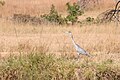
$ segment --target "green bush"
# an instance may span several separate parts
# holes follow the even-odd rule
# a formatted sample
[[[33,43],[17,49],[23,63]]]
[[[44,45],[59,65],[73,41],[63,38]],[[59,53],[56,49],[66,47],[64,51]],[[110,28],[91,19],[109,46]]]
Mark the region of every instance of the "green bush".
[[[70,3],[67,3],[66,6],[67,6],[67,10],[68,14],[66,18],[67,22],[69,22],[69,20],[72,24],[72,25],[78,21],[78,16],[80,16],[84,13],[83,12],[80,8],[80,6],[75,3],[72,4],[74,5],[70,5]]]
[[[56,23],[59,24],[64,24],[65,21],[64,18],[62,18],[61,14],[58,14],[57,10],[56,10],[54,5],[52,5],[49,13],[47,14],[41,15],[41,17],[49,21],[50,22]]]
[[[86,19],[80,21],[79,23],[82,25],[90,25],[97,24],[97,20],[91,17],[87,17]]]
[[[72,4],[74,5],[70,5],[70,3],[68,3],[66,4],[67,8],[67,13],[68,11],[69,15],[77,16],[81,16],[83,13],[83,12],[80,8],[80,6],[75,3]]]
[[[91,17],[87,17],[86,20],[88,22],[93,22],[94,20],[95,19]]]
[[[75,3],[72,5],[69,4],[71,3],[68,3],[66,4],[67,8],[68,15],[65,17],[61,17],[63,16],[56,11],[58,10],[56,10],[54,5],[52,5],[49,13],[48,14],[44,14],[40,16],[44,19],[45,19],[51,23],[51,22],[54,23],[61,24],[59,25],[65,24],[69,24],[70,21],[72,24],[73,24],[77,22],[78,22],[78,16],[82,15],[83,13],[81,9],[80,10],[80,6]]]

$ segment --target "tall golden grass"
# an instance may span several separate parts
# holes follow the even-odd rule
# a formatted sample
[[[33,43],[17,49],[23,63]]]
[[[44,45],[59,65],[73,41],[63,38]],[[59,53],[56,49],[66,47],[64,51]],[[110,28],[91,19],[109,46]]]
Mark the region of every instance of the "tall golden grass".
[[[98,61],[103,61],[106,59],[112,59],[115,61],[119,62],[120,44],[120,27],[113,26],[115,25],[111,23],[112,24],[90,25],[85,25],[81,27],[80,25],[69,26],[49,25],[41,25],[37,26],[29,25],[22,25],[14,24],[8,21],[4,21],[0,23],[1,24],[0,29],[0,33],[1,37],[0,42],[0,48],[1,54],[5,54],[1,52],[8,52],[6,53],[13,52],[19,52],[21,51],[27,53],[34,51],[38,51],[38,52],[43,50],[43,52],[52,53],[56,54],[57,55],[67,55],[71,57],[73,57],[77,56],[76,53],[76,52],[71,41],[70,37],[63,32],[67,31],[71,31],[73,34],[76,42],[82,47],[93,55],[97,55],[96,56],[93,60]],[[5,56],[7,55],[3,55],[3,57]],[[101,58],[101,60],[98,59]],[[108,55],[110,56],[107,56]]]

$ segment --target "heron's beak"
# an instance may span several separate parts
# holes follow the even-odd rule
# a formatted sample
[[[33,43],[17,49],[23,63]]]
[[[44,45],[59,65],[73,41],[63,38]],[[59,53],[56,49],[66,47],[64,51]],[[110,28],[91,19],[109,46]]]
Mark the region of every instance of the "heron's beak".
[[[62,33],[68,34],[67,30],[66,32],[64,32]]]
[[[67,31],[63,33],[69,34],[69,32]]]

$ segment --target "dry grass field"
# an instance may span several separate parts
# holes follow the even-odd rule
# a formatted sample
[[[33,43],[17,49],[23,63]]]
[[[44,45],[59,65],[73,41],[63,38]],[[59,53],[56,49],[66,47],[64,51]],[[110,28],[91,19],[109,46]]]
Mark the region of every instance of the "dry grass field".
[[[1,35],[0,43],[1,43],[0,47],[0,51],[3,52],[19,52],[20,48],[23,52],[31,52],[36,46],[38,51],[42,48],[48,48],[47,51],[49,53],[62,54],[66,53],[69,55],[75,55],[76,53],[73,46],[72,42],[69,36],[64,33],[66,31],[71,31],[73,34],[76,42],[82,47],[88,51],[92,54],[97,54],[98,52],[98,56],[95,57],[98,58],[102,56],[101,60],[106,58],[107,59],[106,57],[104,58],[105,55],[109,55],[108,58],[113,59],[117,59],[113,57],[118,57],[118,62],[119,63],[120,43],[120,28],[115,26],[114,24],[108,25],[110,24],[96,25],[88,25],[80,27],[80,25],[68,26],[49,25],[41,25],[37,26],[27,25],[17,25],[7,22],[2,22],[1,25],[2,25],[0,28],[0,37]],[[112,57],[114,58],[111,58]]]
[[[59,11],[64,13],[65,8],[64,4],[70,0],[59,0],[61,1],[53,0],[42,1],[36,0],[12,0],[4,0],[6,1],[6,5],[0,8],[1,11],[0,14],[2,17],[0,20],[0,58],[3,59],[8,56],[12,54],[15,55],[21,55],[21,53],[26,54],[28,54],[32,52],[40,52],[44,53],[53,54],[59,57],[62,55],[71,58],[75,58],[77,55],[71,40],[69,36],[64,33],[66,31],[70,31],[72,32],[76,42],[77,43],[91,54],[94,57],[86,57],[81,55],[80,58],[80,63],[82,63],[88,60],[88,62],[95,63],[101,63],[109,60],[113,62],[112,63],[113,68],[118,67],[119,70],[120,66],[120,26],[116,27],[114,23],[106,24],[99,24],[85,25],[81,26],[78,24],[72,26],[72,25],[66,26],[68,25],[60,25],[42,24],[37,26],[26,24],[28,25],[19,24],[15,24],[10,21],[5,19],[6,17],[10,17],[11,16],[15,13],[21,13],[35,15],[40,15],[40,14],[48,12],[49,8],[50,8],[51,4],[55,4],[55,5]],[[86,17],[90,16],[95,18],[105,9],[101,9],[100,11],[97,10],[93,11],[89,11],[82,15],[80,18],[84,19]],[[61,80],[69,80],[71,79],[67,78],[62,79],[62,77]],[[112,6],[111,2],[108,6]],[[51,80],[57,80],[61,79],[55,79],[55,78]],[[49,78],[45,79],[42,80],[49,80]],[[108,80],[103,78],[102,80]],[[33,80],[35,79],[31,78],[29,78]],[[37,79],[41,80],[42,78]],[[73,79],[71,80],[76,80],[77,79]],[[96,80],[100,80],[98,79],[93,79]],[[84,80],[88,80],[90,79],[86,79]],[[79,71],[79,70],[80,69],[76,70]]]

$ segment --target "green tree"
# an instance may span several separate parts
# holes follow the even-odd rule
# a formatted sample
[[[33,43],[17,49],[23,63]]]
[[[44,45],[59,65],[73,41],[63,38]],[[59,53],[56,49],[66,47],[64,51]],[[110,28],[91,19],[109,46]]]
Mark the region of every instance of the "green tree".
[[[64,24],[65,21],[63,17],[62,19],[62,15],[57,12],[57,10],[56,10],[54,5],[52,5],[49,13],[50,14],[46,14],[42,15],[42,19],[43,18],[47,20],[50,22],[54,22],[60,24]]]
[[[83,12],[80,8],[80,6],[75,3],[72,4],[74,5],[70,5],[70,3],[68,3],[66,4],[67,8],[68,16],[66,17],[67,23],[69,20],[72,24],[73,25],[76,21],[77,23],[78,17],[79,16],[83,14]]]

